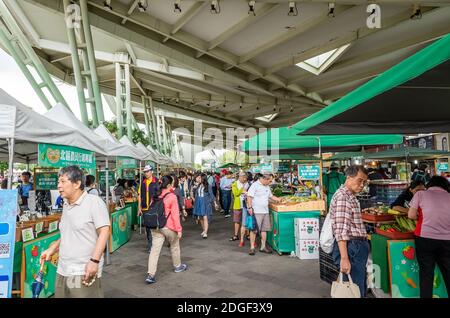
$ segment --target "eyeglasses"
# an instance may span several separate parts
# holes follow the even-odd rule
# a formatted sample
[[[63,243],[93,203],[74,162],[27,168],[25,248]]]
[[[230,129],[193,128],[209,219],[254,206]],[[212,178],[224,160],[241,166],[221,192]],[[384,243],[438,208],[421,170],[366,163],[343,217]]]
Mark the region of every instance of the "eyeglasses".
[[[356,178],[355,181],[359,184],[363,184],[364,186],[368,185],[370,181],[366,179],[358,178]]]

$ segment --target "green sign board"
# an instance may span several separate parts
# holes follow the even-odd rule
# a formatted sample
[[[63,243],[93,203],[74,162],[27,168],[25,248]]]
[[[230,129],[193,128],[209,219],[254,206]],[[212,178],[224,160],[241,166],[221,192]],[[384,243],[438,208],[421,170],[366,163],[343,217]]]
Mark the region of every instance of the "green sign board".
[[[110,214],[111,220],[111,252],[113,252],[126,243],[130,239],[131,235],[132,210],[131,206],[129,206],[114,212]]]
[[[420,298],[419,267],[416,256],[415,245],[414,240],[387,240],[388,246],[389,268],[391,275],[391,290],[392,298]],[[438,267],[436,266],[433,285],[433,297],[444,298],[448,297],[442,275]]]
[[[123,178],[129,180],[134,180],[135,176],[135,170],[133,169],[125,169],[127,170],[123,170]]]
[[[252,166],[251,168],[251,172],[254,173],[260,173],[261,169],[260,170],[260,166]]]
[[[36,190],[53,190],[57,189],[58,183],[58,172],[46,172],[44,173],[40,172],[35,173]]]
[[[273,172],[273,168],[272,164],[260,164],[260,173],[271,173]]]
[[[448,172],[449,170],[448,162],[439,162],[437,165],[438,174],[442,173],[443,172]]]
[[[100,171],[99,174],[99,185],[104,186],[106,186],[106,171]],[[108,174],[109,186],[111,186],[115,185],[115,175],[114,171],[109,171]]]
[[[32,284],[40,269],[40,254],[49,247],[51,243],[59,239],[61,234],[58,232],[53,234],[44,236],[23,245],[24,255],[23,263],[25,264],[24,294],[24,298],[32,298]],[[56,273],[58,260],[58,254],[55,254],[50,261],[47,261],[44,266],[43,273],[44,287],[39,296],[41,298],[48,298],[54,294],[55,288]]]
[[[289,173],[290,171],[290,164],[285,162],[279,162],[279,163],[275,165],[275,168],[276,172],[281,173]]]
[[[95,157],[93,152],[78,148],[74,147],[57,145],[49,144],[38,144],[38,165],[42,167],[56,167],[54,168],[64,167],[72,165],[76,165],[81,168],[90,169],[96,169],[96,162]]]
[[[298,167],[298,175],[300,180],[319,180],[321,176],[321,169],[319,164],[299,164]]]
[[[116,160],[116,167],[122,169],[132,169],[137,168],[137,160],[132,158],[126,157],[117,157]]]

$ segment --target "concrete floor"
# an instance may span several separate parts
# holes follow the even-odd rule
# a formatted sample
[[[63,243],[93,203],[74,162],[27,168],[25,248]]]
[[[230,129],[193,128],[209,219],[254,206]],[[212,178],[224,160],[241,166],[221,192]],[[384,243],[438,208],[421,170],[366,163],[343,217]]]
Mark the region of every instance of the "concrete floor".
[[[256,252],[255,256],[248,255],[248,240],[245,248],[238,248],[238,242],[229,242],[232,232],[232,218],[225,219],[221,214],[215,214],[207,239],[202,239],[200,235],[202,229],[190,218],[182,224],[184,229],[181,244],[181,251],[182,261],[189,265],[188,271],[174,274],[169,249],[165,244],[162,250],[158,265],[155,284],[149,285],[145,283],[148,259],[145,231],[140,235],[138,230],[134,232],[131,240],[111,255],[112,264],[104,268],[103,285],[106,297],[170,297],[198,298],[207,297],[227,298],[282,297],[300,297],[317,298],[330,297],[330,285],[320,280],[318,260],[300,260],[296,258],[291,258],[287,255],[280,256],[275,253],[269,255]]]

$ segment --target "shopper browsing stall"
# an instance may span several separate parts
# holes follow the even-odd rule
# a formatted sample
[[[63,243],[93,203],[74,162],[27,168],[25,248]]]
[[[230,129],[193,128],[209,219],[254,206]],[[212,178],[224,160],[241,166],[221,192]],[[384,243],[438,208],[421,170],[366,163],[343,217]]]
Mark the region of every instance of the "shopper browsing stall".
[[[247,206],[249,215],[255,215],[257,223],[257,227],[259,230],[261,237],[261,241],[260,252],[267,253],[271,253],[272,251],[266,247],[267,231],[271,231],[272,229],[269,212],[269,200],[280,202],[283,200],[273,195],[269,185],[272,181],[271,175],[265,174],[260,177],[258,181],[254,182],[247,192]],[[255,246],[256,234],[252,231],[250,234],[250,250],[249,255],[255,255]]]
[[[350,166],[346,171],[346,182],[336,192],[332,199],[329,212],[331,217],[332,230],[335,241],[332,253],[333,261],[339,266],[341,272],[351,275],[353,282],[359,286],[361,297],[365,297],[366,291],[366,266],[369,253],[369,244],[367,240],[367,233],[362,218],[360,205],[356,195],[362,191],[368,179],[367,173],[363,166]]]
[[[420,181],[412,181],[408,187],[398,196],[394,202],[390,205],[392,209],[402,212],[407,213],[409,209],[409,205],[411,200],[412,200],[414,195],[419,191],[425,190],[425,186],[423,181],[419,180]]]
[[[234,230],[234,234],[230,240],[231,241],[235,241],[240,239],[238,235],[241,227],[242,217],[243,201],[248,190],[249,186],[247,182],[247,174],[244,172],[240,172],[238,179],[232,185],[232,191],[234,200],[233,201],[233,214]],[[242,237],[241,240],[243,242]]]
[[[427,184],[427,190],[416,193],[411,201],[408,213],[410,219],[417,220],[417,224],[415,232],[415,242],[417,259],[419,264],[420,290],[420,294],[421,298],[432,298],[433,294],[433,283],[436,263],[439,267],[444,279],[448,294],[450,294],[450,192],[450,184],[446,178],[439,176],[433,176]]]

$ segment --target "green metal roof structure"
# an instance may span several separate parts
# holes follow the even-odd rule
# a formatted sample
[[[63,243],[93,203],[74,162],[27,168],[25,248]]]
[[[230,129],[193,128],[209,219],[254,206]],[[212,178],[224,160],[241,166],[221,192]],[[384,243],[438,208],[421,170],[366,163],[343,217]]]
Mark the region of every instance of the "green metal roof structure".
[[[351,134],[375,133],[384,134],[400,133],[404,134],[446,132],[450,132],[450,108],[448,104],[450,97],[450,34],[447,35],[401,62],[365,84],[361,86],[322,110],[297,123],[293,127],[300,135],[314,135]]]
[[[351,149],[352,150],[359,150],[362,146],[367,145],[401,144],[403,141],[403,135],[345,135],[323,136],[298,136],[296,130],[288,127],[270,129],[265,132],[244,141],[240,150],[249,152],[260,151],[278,151],[281,153],[317,153],[320,147],[323,152],[328,151],[335,151]]]
[[[370,159],[401,159],[406,157],[410,158],[419,159],[432,159],[444,157],[450,157],[450,152],[437,150],[401,146],[400,148],[387,150],[379,152],[373,153],[365,153],[363,158]]]

